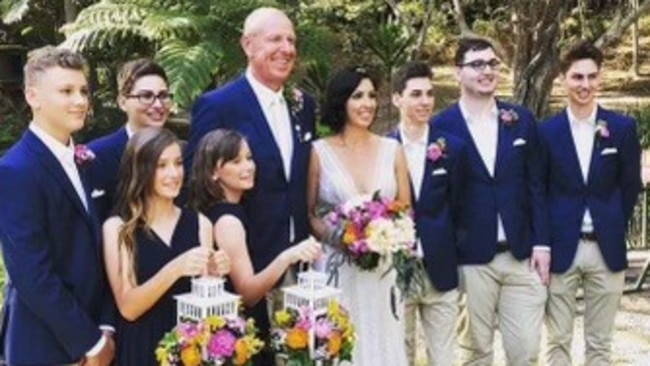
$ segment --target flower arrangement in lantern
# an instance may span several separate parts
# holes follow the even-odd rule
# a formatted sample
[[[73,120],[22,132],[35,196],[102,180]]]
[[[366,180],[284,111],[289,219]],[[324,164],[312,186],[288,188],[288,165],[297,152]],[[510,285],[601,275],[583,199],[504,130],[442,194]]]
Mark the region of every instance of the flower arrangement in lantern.
[[[193,278],[191,292],[176,296],[177,304],[177,326],[164,336],[156,350],[156,357],[161,366],[247,365],[251,364],[252,357],[262,349],[264,343],[256,337],[257,330],[252,319],[246,320],[238,316],[240,297],[229,292],[224,289],[224,280],[220,278],[208,277]]]
[[[298,274],[298,285],[283,288],[284,294],[284,309],[276,312],[273,317],[273,328],[271,334],[271,341],[273,348],[287,360],[287,364],[292,366],[337,365],[342,361],[350,361],[355,339],[355,332],[347,312],[337,301],[340,290],[326,285],[326,274],[310,270]]]

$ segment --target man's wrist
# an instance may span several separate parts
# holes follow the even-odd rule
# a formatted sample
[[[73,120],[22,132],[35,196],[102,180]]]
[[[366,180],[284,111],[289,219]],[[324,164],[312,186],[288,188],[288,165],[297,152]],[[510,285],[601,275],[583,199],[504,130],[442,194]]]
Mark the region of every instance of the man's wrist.
[[[551,250],[551,247],[547,245],[534,245],[532,249],[534,250],[532,251],[549,252],[550,254]]]
[[[94,357],[99,354],[106,344],[107,340],[106,336],[102,334],[102,335],[98,341],[86,354],[87,357]]]

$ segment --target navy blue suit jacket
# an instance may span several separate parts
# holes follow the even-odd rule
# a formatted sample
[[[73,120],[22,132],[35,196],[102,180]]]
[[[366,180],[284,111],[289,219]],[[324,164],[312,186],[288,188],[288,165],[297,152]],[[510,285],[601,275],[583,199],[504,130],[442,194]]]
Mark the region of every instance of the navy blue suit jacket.
[[[192,113],[189,139],[185,149],[185,168],[189,171],[197,144],[204,135],[217,128],[227,128],[237,130],[246,137],[256,164],[255,187],[244,198],[243,204],[250,221],[250,233],[251,258],[256,271],[263,269],[290,244],[289,236],[290,216],[294,219],[295,242],[305,239],[309,232],[306,202],[306,183],[311,145],[310,140],[314,135],[315,106],[313,100],[305,93],[302,109],[296,113],[290,112],[294,148],[292,157],[290,179],[286,179],[280,152],[257,99],[247,79],[243,75],[222,87],[202,95],[195,104]]]
[[[95,139],[88,143],[88,148],[97,156],[88,168],[91,191],[103,195],[93,198],[96,209],[101,224],[109,217],[115,203],[117,186],[119,178],[119,171],[120,163],[128,141],[128,137],[125,126],[111,134]]]
[[[468,144],[469,166],[463,194],[463,209],[458,223],[457,240],[459,264],[485,264],[493,259],[497,251],[497,214],[500,214],[509,247],[513,256],[519,260],[524,260],[530,256],[533,245],[548,245],[547,217],[543,192],[543,183],[541,157],[536,130],[536,122],[531,112],[521,106],[497,101],[498,110],[515,110],[519,119],[508,125],[499,116],[498,139],[494,176],[491,176],[481,157],[457,103],[433,117],[432,124],[434,129],[438,128],[449,132],[463,139]]]
[[[8,276],[1,332],[4,356],[8,364],[51,365],[76,362],[97,343],[101,335],[99,324],[113,324],[110,291],[105,277],[100,240],[99,224],[93,212],[94,208],[88,192],[88,184],[83,166],[79,168],[79,173],[86,190],[86,198],[90,208],[87,212],[60,163],[40,139],[29,130],[0,160],[0,221],[0,238]]]
[[[554,116],[539,126],[546,178],[546,192],[548,205],[552,253],[551,271],[555,273],[564,273],[573,263],[577,248],[584,212],[588,208],[592,217],[594,230],[601,253],[610,270],[619,271],[627,268],[625,233],[642,185],[640,175],[640,145],[637,137],[635,121],[629,117],[598,107],[596,121],[606,121],[610,137],[601,137],[597,132],[586,184],[584,181],[566,109]]]
[[[437,142],[439,138],[444,138],[446,145],[445,156],[434,162],[425,157],[425,165],[418,199],[416,202],[414,193],[412,198],[415,216],[416,231],[422,246],[427,273],[434,287],[439,291],[448,291],[458,287],[458,277],[455,235],[455,223],[461,210],[461,198],[468,161],[466,145],[462,140],[445,132],[430,127],[428,137],[428,145]],[[401,141],[399,130],[395,130],[391,135]],[[411,181],[411,191],[414,192],[413,185]]]

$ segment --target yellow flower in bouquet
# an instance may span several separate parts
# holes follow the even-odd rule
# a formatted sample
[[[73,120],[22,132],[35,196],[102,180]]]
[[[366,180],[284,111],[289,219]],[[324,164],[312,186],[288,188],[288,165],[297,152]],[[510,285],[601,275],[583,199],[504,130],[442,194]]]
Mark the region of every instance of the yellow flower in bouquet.
[[[330,336],[329,340],[328,341],[328,351],[330,355],[337,355],[340,351],[342,344],[342,337],[340,333],[338,332],[333,332]]]
[[[344,232],[342,240],[343,244],[348,245],[352,244],[353,243],[357,240],[358,240],[358,236],[355,229],[353,225],[347,225]]]
[[[295,327],[287,332],[287,337],[286,341],[289,348],[296,350],[303,349],[307,348],[308,344],[308,334],[306,330],[299,328]]]
[[[205,321],[208,326],[209,326],[210,330],[220,329],[224,327],[226,325],[226,321],[223,317],[215,316],[209,316]]]
[[[233,361],[235,365],[245,365],[247,361],[248,363],[249,357],[250,359],[248,347],[244,339],[240,339],[236,342],[235,347],[235,357],[234,361]]]
[[[290,325],[291,320],[292,322],[292,317],[290,313],[288,311],[284,310],[279,310],[281,311],[277,311],[274,315],[274,320],[278,325],[282,327]]]
[[[200,366],[202,360],[200,352],[198,347],[190,345],[184,348],[181,352],[181,360],[184,366]]]

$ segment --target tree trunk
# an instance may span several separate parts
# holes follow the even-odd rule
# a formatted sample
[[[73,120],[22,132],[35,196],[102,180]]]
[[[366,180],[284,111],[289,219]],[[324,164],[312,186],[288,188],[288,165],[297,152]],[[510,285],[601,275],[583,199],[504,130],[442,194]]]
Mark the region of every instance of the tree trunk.
[[[74,1],[75,0],[64,0],[65,23],[70,23],[74,22],[77,16],[78,10],[77,12],[77,7]]]

